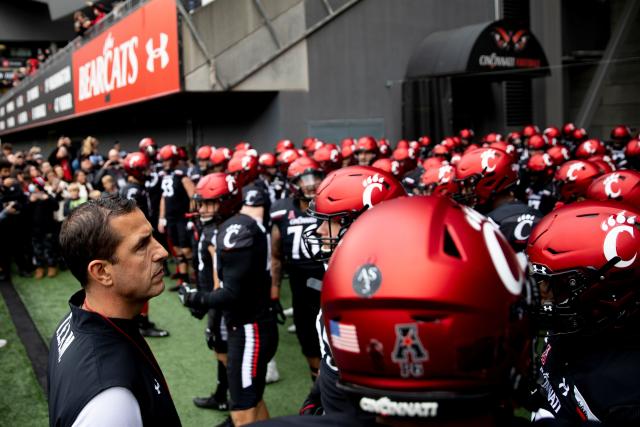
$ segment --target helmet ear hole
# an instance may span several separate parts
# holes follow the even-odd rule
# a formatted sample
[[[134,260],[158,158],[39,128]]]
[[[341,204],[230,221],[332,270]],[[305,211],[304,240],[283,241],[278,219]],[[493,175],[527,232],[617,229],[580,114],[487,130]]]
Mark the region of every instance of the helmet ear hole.
[[[443,251],[448,255],[455,258],[462,259],[462,257],[449,231],[448,227],[444,227],[443,247]]]

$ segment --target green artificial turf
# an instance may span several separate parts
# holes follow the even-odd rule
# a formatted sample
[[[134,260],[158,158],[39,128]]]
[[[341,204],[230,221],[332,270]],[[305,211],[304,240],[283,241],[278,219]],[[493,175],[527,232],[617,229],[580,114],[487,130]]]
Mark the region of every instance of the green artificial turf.
[[[197,320],[180,304],[176,294],[167,291],[150,301],[150,318],[159,327],[170,331],[171,336],[167,338],[150,338],[148,341],[162,369],[184,426],[211,426],[223,420],[227,414],[195,407],[192,402],[193,396],[208,396],[215,387],[215,368],[217,363],[212,352],[207,348],[204,339],[205,320]],[[268,385],[265,394],[265,400],[272,416],[295,414],[306,396],[311,382],[306,364],[295,335],[287,332],[285,328],[292,323],[289,319],[286,325],[279,327],[280,339],[276,358],[281,378],[280,382]],[[13,277],[14,285],[44,339],[48,345],[58,323],[68,311],[68,299],[79,288],[79,284],[70,273],[64,272],[52,279],[46,278],[38,280]],[[31,426],[47,425],[46,406],[44,412],[36,412],[24,422],[12,425]],[[31,394],[39,392],[27,359],[20,363],[21,370],[28,370],[33,380],[26,386]],[[290,307],[290,291],[285,281],[282,292],[283,306]],[[4,417],[3,407],[0,402],[0,425]],[[170,279],[164,278],[167,288],[174,284]],[[0,363],[0,371],[5,370],[5,363]],[[0,362],[4,361],[1,356],[4,349],[0,349]],[[31,404],[25,399],[22,405]]]
[[[0,338],[8,340],[7,345],[0,350],[0,426],[39,426],[48,425],[48,410],[44,394],[37,381],[32,369],[24,347],[18,337],[4,300],[0,297]]]

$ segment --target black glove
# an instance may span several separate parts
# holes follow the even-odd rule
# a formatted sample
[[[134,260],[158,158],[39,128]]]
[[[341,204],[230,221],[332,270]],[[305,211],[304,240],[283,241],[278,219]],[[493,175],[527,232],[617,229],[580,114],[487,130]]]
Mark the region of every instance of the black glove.
[[[215,346],[215,337],[212,330],[208,327],[205,330],[205,340],[207,345],[209,349],[214,350]]]
[[[324,409],[318,396],[314,395],[314,393],[310,393],[305,400],[302,405],[299,411],[299,415],[319,416],[324,414]]]
[[[269,309],[272,314],[277,322],[277,323],[282,324],[281,325],[285,323],[286,319],[283,308],[279,300],[280,299],[273,299],[271,301]]]
[[[198,303],[199,299],[199,294],[198,289],[187,283],[183,283],[178,290],[178,296],[181,302],[185,307],[189,307],[190,312],[192,316],[198,319],[202,319],[206,314],[207,311],[201,308]]]

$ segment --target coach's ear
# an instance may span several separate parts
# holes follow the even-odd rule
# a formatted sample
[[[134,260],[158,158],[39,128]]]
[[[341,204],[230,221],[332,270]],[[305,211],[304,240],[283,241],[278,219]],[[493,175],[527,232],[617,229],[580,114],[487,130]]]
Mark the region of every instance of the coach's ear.
[[[87,270],[89,282],[93,282],[97,284],[101,285],[105,287],[109,287],[113,285],[113,279],[111,273],[111,263],[106,260],[93,260],[87,265]]]

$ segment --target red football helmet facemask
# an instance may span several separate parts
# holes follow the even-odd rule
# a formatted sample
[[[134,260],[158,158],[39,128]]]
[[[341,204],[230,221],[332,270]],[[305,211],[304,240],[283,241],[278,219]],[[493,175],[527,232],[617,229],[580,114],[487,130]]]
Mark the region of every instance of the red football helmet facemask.
[[[600,171],[597,166],[588,161],[571,160],[561,165],[556,172],[554,177],[555,189],[556,193],[560,200],[566,202],[570,202],[582,197],[586,194],[587,189],[593,180],[600,175]]]
[[[296,160],[289,166],[287,174],[287,180],[291,189],[292,195],[296,198],[311,201],[315,196],[316,191],[324,175],[320,166],[314,159],[307,157],[303,157]]]
[[[608,327],[638,308],[640,265],[638,254],[640,246],[640,231],[636,222],[640,212],[617,202],[603,202],[585,201],[568,205],[552,212],[536,225],[530,237],[527,252],[531,266],[530,272],[540,285],[541,293],[540,320],[545,322],[544,327],[553,334],[562,334],[593,331]]]
[[[484,205],[496,194],[506,190],[517,183],[518,178],[514,166],[514,159],[502,150],[484,147],[464,154],[456,166],[456,178],[461,188],[455,199],[468,206]]]
[[[603,175],[592,182],[587,191],[586,195],[588,199],[599,201],[613,200],[625,203],[636,209],[640,209],[640,172],[629,170],[620,170],[622,171],[611,172]]]
[[[407,195],[400,182],[389,173],[373,167],[365,166],[350,166],[332,172],[323,180],[317,190],[315,199],[311,202],[308,210],[309,214],[323,221],[339,221],[341,227],[339,233],[335,236],[330,233],[328,237],[321,237],[313,230],[303,236],[303,240],[309,249],[309,253],[316,253],[317,258],[323,260],[329,259],[342,236],[354,220],[365,211],[384,201]],[[320,252],[316,249],[320,247]]]
[[[233,215],[240,209],[242,202],[242,195],[235,178],[231,175],[223,173],[211,173],[201,178],[197,184],[195,193],[193,197],[198,205],[207,201],[218,201],[219,205],[213,216],[213,221],[220,223]]]
[[[460,206],[444,197],[419,196],[392,200],[363,215],[351,228],[335,252],[324,277],[321,301],[327,333],[339,373],[341,387],[361,397],[360,406],[365,411],[389,416],[402,415],[383,407],[391,408],[401,402],[430,402],[416,416],[435,418],[470,412],[469,406],[495,404],[513,394],[515,379],[525,372],[522,362],[529,348],[525,299],[527,292],[523,267],[505,239],[490,221],[470,208]]]

